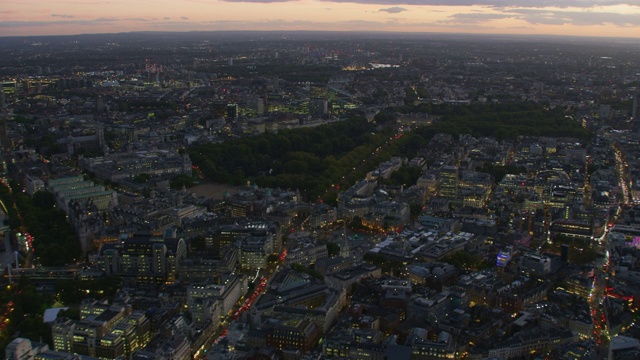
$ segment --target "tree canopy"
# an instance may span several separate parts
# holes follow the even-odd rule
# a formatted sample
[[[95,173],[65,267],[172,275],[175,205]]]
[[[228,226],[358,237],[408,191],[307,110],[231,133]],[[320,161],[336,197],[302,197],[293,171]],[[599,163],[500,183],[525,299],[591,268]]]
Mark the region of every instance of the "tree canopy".
[[[454,106],[423,104],[402,111],[414,110],[440,116],[442,118],[432,126],[419,128],[416,132],[426,138],[430,138],[434,133],[447,133],[455,135],[468,134],[475,136],[482,136],[493,137],[498,140],[513,139],[521,135],[540,136],[589,138],[591,134],[561,108],[547,109],[539,104],[520,103],[516,104],[475,104],[467,106]]]
[[[330,187],[343,179],[347,184],[360,177],[368,168],[354,168],[354,164],[362,164],[364,159],[369,159],[374,150],[388,140],[389,132],[374,133],[374,125],[359,116],[349,120],[312,128],[282,131],[276,134],[266,133],[258,136],[232,140],[218,144],[201,144],[190,147],[189,153],[193,162],[207,178],[215,182],[241,184],[250,178],[260,186],[299,189],[307,191],[309,197],[314,198],[323,194]]]
[[[81,258],[82,252],[80,245],[71,225],[67,222],[65,212],[55,207],[55,200],[53,194],[46,192],[36,192],[32,197],[22,191],[18,184],[13,184],[11,189],[0,184],[0,196],[7,207],[9,219],[9,225],[12,230],[29,232],[33,237],[34,255],[39,258],[40,263],[45,266],[59,266],[74,262]]]
[[[561,108],[549,109],[537,104],[520,103],[516,104],[475,104],[468,106],[458,106],[423,104],[386,109],[377,115],[375,122],[368,122],[363,116],[355,116],[347,120],[311,128],[286,130],[276,133],[265,133],[258,136],[229,140],[223,143],[196,144],[187,150],[193,162],[207,179],[220,183],[242,184],[250,180],[262,187],[276,187],[303,190],[307,201],[321,198],[325,201],[335,201],[337,191],[352,184],[391,156],[413,157],[436,133],[446,133],[454,135],[467,134],[505,139],[513,139],[521,135],[588,138],[591,134]],[[395,112],[424,112],[439,116],[439,120],[432,125],[420,127],[398,135],[392,125]],[[414,183],[418,169],[405,169],[392,179],[393,183],[407,184]],[[495,168],[490,171],[499,182],[502,172],[517,169]]]

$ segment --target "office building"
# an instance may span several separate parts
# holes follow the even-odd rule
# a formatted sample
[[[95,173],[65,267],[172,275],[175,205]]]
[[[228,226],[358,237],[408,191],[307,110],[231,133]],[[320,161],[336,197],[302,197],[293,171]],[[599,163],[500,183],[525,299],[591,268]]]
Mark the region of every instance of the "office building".
[[[440,183],[439,181],[438,194],[439,196],[446,199],[456,199],[458,195],[459,181],[458,167],[452,166],[443,166],[440,170],[439,175]]]

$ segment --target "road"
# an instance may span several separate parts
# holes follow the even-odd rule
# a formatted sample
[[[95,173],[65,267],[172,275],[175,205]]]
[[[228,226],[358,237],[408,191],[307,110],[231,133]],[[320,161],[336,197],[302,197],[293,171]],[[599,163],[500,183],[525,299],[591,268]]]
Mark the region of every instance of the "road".
[[[616,172],[620,189],[620,199],[614,219],[610,219],[602,236],[598,238],[594,245],[602,247],[605,255],[602,261],[597,261],[594,267],[594,272],[593,283],[589,298],[589,301],[594,328],[593,336],[597,343],[598,349],[601,354],[608,348],[610,337],[606,311],[603,302],[607,295],[606,287],[610,274],[608,235],[611,229],[612,225],[616,223],[622,206],[625,206],[631,202],[631,198],[628,187],[629,181],[625,159],[620,150],[614,147],[616,166]]]
[[[206,359],[206,349],[216,345],[221,340],[227,336],[227,329],[233,325],[233,322],[237,321],[241,314],[249,310],[259,295],[267,291],[268,286],[274,275],[278,272],[279,266],[269,271],[265,272],[265,275],[260,278],[259,283],[256,278],[257,285],[253,292],[247,296],[241,304],[237,303],[232,316],[225,318],[222,322],[222,327],[220,331],[216,333],[212,339],[204,343],[202,347],[196,352],[195,359]],[[279,263],[283,264],[287,255],[287,251],[285,248],[279,257]]]

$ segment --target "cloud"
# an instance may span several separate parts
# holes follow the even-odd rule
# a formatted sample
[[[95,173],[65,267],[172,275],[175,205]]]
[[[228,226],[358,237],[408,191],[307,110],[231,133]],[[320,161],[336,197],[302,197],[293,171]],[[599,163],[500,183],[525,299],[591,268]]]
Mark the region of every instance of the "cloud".
[[[488,21],[497,20],[516,17],[516,15],[512,14],[481,13],[457,13],[450,16],[447,20],[444,20],[441,22],[446,23],[466,24],[473,23],[479,23]]]
[[[334,30],[338,28],[348,31],[367,30],[379,29],[382,23],[374,21],[359,20],[351,21],[323,22],[304,20],[291,21],[279,19],[274,20],[256,21],[229,20],[223,21],[185,22],[176,21],[166,22],[150,23],[155,27],[163,29],[170,28],[174,30],[206,30],[210,31],[223,30],[262,30],[266,29],[273,30]],[[405,25],[404,23],[393,26]]]
[[[93,19],[81,20],[77,19],[73,20],[69,19],[48,21],[0,21],[0,28],[9,28],[32,27],[61,26],[86,26],[103,25],[118,22],[136,21],[141,22],[150,22],[156,19],[151,18],[149,19],[143,18],[112,18],[103,17]]]
[[[189,18],[184,16],[181,16],[180,19],[183,20],[189,20]]]
[[[382,12],[393,13],[393,14],[402,12],[407,11],[409,11],[405,8],[399,7],[395,6],[397,7],[384,8],[379,10],[379,12]]]
[[[107,5],[117,3],[123,3],[120,1],[89,1],[83,0],[85,1],[66,1],[62,3],[65,3],[70,4],[85,5],[89,4],[94,5]]]
[[[538,8],[550,7],[563,8],[573,7],[578,8],[588,8],[604,6],[623,5],[640,6],[640,0],[533,0],[436,0],[320,0],[325,2],[369,4],[380,5],[414,5],[418,6],[422,5],[429,6],[472,6],[476,5],[497,8],[511,8],[515,7]],[[221,0],[226,2],[247,3],[269,3],[299,1],[297,0]]]
[[[237,3],[273,3],[290,2],[299,1],[297,0],[220,0],[224,2]]]
[[[292,21],[277,19],[273,20],[255,21],[229,20],[225,21],[207,21],[199,22],[195,21],[187,22],[178,21],[160,22],[154,22],[149,24],[152,28],[164,30],[170,29],[176,31],[209,31],[228,30],[232,31],[239,30],[268,30],[272,31],[285,30],[289,31],[294,30],[308,31],[334,30],[338,28],[344,31],[379,31],[380,29],[401,31],[408,30],[413,31],[420,28],[433,30],[434,29],[440,29],[446,31],[458,31],[475,32],[480,31],[495,30],[495,27],[481,24],[449,24],[433,22],[410,22],[405,19],[389,19],[385,22],[360,20],[329,22],[304,20]]]
[[[112,18],[107,18],[101,17],[103,18],[97,18],[93,20],[88,20],[86,21],[93,22],[112,22],[120,20],[121,19],[110,17]]]
[[[533,8],[501,8],[499,13],[460,13],[454,14],[440,22],[451,24],[463,24],[482,23],[488,21],[504,19],[508,18],[521,20],[533,25],[557,25],[592,26],[604,25],[621,27],[640,26],[640,14],[634,14],[600,11],[578,10],[543,9]],[[581,4],[586,1],[580,1]]]
[[[518,18],[533,24],[554,25],[561,25],[570,24],[580,26],[605,25],[630,26],[640,26],[640,15],[636,14],[627,14],[608,12],[591,12],[569,11],[537,10],[539,9],[514,9],[509,11],[518,15]]]
[[[0,28],[7,28],[30,27],[37,27],[55,25],[93,25],[98,22],[80,21],[0,21]]]
[[[59,14],[52,14],[49,16],[54,17],[68,19],[74,18],[74,16],[73,15]]]
[[[177,18],[167,21],[149,18],[147,22],[137,23],[136,31],[142,30],[157,31],[261,31],[290,31],[294,30],[307,31],[333,31],[338,28],[344,31],[389,31],[417,31],[421,29],[428,31],[440,30],[450,32],[466,32],[471,33],[491,31],[496,31],[495,27],[480,23],[457,24],[427,21],[417,21],[413,22],[406,19],[399,19],[391,18],[384,22],[363,20],[343,21],[315,21],[307,20],[291,21],[279,19],[259,21],[184,21]],[[132,20],[125,18],[100,18],[91,20],[65,19],[46,21],[0,21],[0,33],[12,33],[19,34],[29,29],[50,27],[53,32],[66,29],[73,28],[75,33],[82,32],[88,30],[92,32],[104,32],[104,30],[89,30],[91,26],[111,29],[122,28],[122,31],[131,31],[125,28],[126,23]]]

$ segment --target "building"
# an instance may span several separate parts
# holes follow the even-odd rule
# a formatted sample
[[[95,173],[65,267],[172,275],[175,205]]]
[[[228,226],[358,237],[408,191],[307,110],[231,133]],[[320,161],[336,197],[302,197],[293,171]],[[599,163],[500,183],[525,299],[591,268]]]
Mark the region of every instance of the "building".
[[[49,179],[47,183],[47,190],[55,195],[56,201],[58,207],[68,214],[69,212],[69,204],[73,201],[89,202],[95,205],[98,210],[102,212],[106,212],[113,207],[118,205],[117,194],[115,191],[106,189],[103,185],[96,185],[91,181],[87,181],[81,176],[75,176],[71,177],[66,177],[55,179]]]
[[[443,198],[452,200],[458,198],[459,184],[459,174],[458,167],[452,166],[443,166],[439,172],[439,178],[438,195]]]
[[[327,246],[324,244],[318,243],[311,238],[300,238],[295,240],[293,245],[289,247],[287,254],[286,262],[290,264],[296,263],[305,265],[314,264],[321,259],[327,258],[328,256]]]
[[[68,155],[72,156],[82,151],[86,151],[98,153],[102,153],[105,146],[104,133],[104,129],[102,125],[96,124],[89,130],[94,133],[91,134],[76,136],[69,135],[69,136],[58,140],[57,143],[61,145],[66,146]]]
[[[350,291],[353,284],[366,277],[370,277],[379,278],[381,275],[381,268],[373,265],[364,264],[360,264],[337,272],[326,274],[324,278],[325,282],[331,286],[338,288],[346,289]]]
[[[98,178],[118,182],[132,179],[136,176],[142,174],[147,174],[153,176],[174,176],[183,174],[192,176],[192,163],[188,155],[175,152],[156,150],[158,151],[145,151],[129,152],[113,154],[109,153],[108,156],[79,159],[80,166],[85,170],[93,172]]]
[[[613,336],[609,346],[608,359],[614,360],[620,358],[627,359],[631,359],[635,357],[623,357],[622,354],[628,354],[637,356],[640,352],[640,342],[638,339],[626,336]]]
[[[434,262],[432,263],[414,263],[407,266],[406,270],[408,274],[408,278],[413,284],[429,286],[435,288],[439,288],[443,285],[454,281],[457,275],[457,270],[454,266],[447,263],[442,263]]]
[[[188,284],[200,282],[212,279],[220,274],[234,271],[239,261],[239,249],[234,246],[226,246],[219,256],[196,258],[185,259],[179,263],[179,267],[177,273],[180,275],[178,279],[181,283]]]
[[[9,343],[5,349],[5,359],[10,360],[29,360],[33,359],[36,355],[47,350],[48,350],[48,345],[44,344],[34,343],[30,340],[25,338],[16,338]]]
[[[443,331],[438,334],[438,338],[434,341],[427,339],[426,330],[421,328],[414,328],[410,333],[405,344],[411,347],[411,359],[451,359],[456,357],[457,350],[449,333]]]
[[[530,330],[524,330],[517,333],[512,337],[490,349],[488,353],[489,357],[495,357],[505,359],[515,358],[529,355],[535,352],[545,352],[564,344],[577,340],[570,330],[566,329],[556,329],[542,330],[539,328],[534,328]]]
[[[520,259],[520,271],[527,273],[533,273],[539,275],[546,275],[550,273],[551,269],[552,261],[550,257],[529,253],[523,255]]]
[[[131,311],[130,307],[122,305],[108,305],[92,300],[85,300],[81,305],[80,312],[81,320],[77,321],[62,318],[57,320],[52,327],[52,336],[55,350],[59,352],[71,353],[102,358],[114,359],[120,357],[128,357],[136,350],[143,347],[150,341],[150,322],[143,311]]]
[[[288,349],[297,349],[304,352],[308,352],[316,347],[321,335],[321,331],[315,323],[307,319],[301,319],[297,321],[290,321],[286,323],[281,323],[276,325],[267,331],[266,344],[279,350]]]
[[[568,237],[578,240],[589,242],[594,238],[594,229],[592,221],[573,219],[557,219],[551,226],[550,231],[552,236],[562,235]]]
[[[104,244],[99,251],[101,269],[108,275],[115,275],[122,276],[136,283],[152,283],[159,284],[177,277],[178,266],[182,260],[186,258],[187,247],[183,239],[154,237],[149,234],[136,234],[117,243]]]
[[[132,356],[132,360],[147,360],[151,359],[164,360],[191,360],[192,358],[189,340],[185,334],[173,334],[173,335],[156,339],[144,349],[136,351]]]
[[[323,333],[329,330],[338,316],[339,311],[346,305],[346,289],[329,287],[318,279],[312,277],[307,274],[298,272],[287,267],[275,275],[270,284],[270,289],[258,297],[251,308],[251,320],[257,325],[266,317],[281,317],[292,316],[301,317],[314,322]]]
[[[337,209],[328,205],[324,204],[314,204],[313,209],[310,215],[309,220],[309,227],[314,228],[323,227],[335,222],[337,219]]]
[[[274,240],[272,234],[269,233],[262,236],[248,235],[243,236],[240,240],[240,263],[242,268],[250,270],[265,269],[267,265],[267,256],[274,253]]]
[[[75,324],[72,320],[66,319],[59,319],[52,325],[53,345],[55,350],[63,352],[72,352],[73,334],[75,330]]]
[[[321,117],[324,115],[328,114],[329,110],[328,109],[328,102],[326,99],[320,98],[313,98],[309,99],[309,114],[314,117]]]
[[[466,308],[468,304],[468,295],[463,291],[443,291],[430,296],[418,295],[413,295],[407,305],[407,319],[411,319],[412,323],[419,325],[427,323],[436,324],[444,320],[448,319],[450,314],[453,310]]]
[[[214,233],[207,237],[206,241],[209,242],[214,253],[220,253],[220,250],[226,246],[234,244],[238,240],[248,237],[263,238],[271,243],[269,253],[281,251],[281,239],[282,235],[280,226],[275,222],[271,221],[256,221],[237,224],[220,226]]]
[[[246,281],[234,275],[230,275],[223,278],[220,283],[204,282],[190,285],[187,290],[187,305],[190,311],[203,304],[196,302],[199,300],[212,300],[218,303],[219,309],[219,317],[224,317],[231,311],[234,305],[247,290],[247,286]]]
[[[223,314],[221,311],[221,307],[218,301],[213,298],[192,298],[188,300],[188,309],[194,323],[197,327],[201,327],[208,323],[210,323],[216,329],[220,324],[220,318]]]
[[[28,174],[27,173],[25,180],[25,185],[26,191],[29,195],[33,195],[35,192],[40,191],[44,191],[45,189],[45,185],[44,181],[40,178],[39,177]]]

